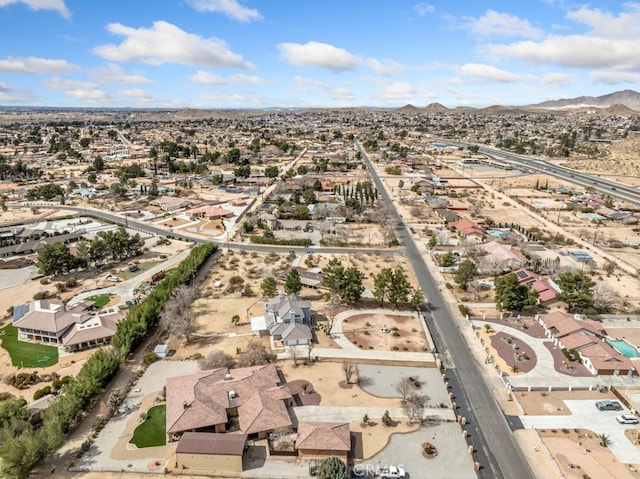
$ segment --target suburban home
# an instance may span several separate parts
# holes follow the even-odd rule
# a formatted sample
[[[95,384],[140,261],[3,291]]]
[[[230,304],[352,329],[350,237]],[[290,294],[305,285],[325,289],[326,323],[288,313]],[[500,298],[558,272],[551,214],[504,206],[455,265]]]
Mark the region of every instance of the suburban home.
[[[312,343],[313,337],[311,330],[311,303],[295,295],[287,295],[283,293],[266,300],[264,310],[264,316],[251,317],[252,332],[258,332],[267,331],[273,339],[276,346],[287,346],[307,345]]]
[[[115,333],[118,323],[124,316],[117,307],[106,308],[99,311],[94,310],[93,302],[84,301],[73,306],[65,305],[61,300],[55,299],[34,300],[27,304],[14,307],[13,316],[13,324],[18,331],[18,340],[61,346],[67,351],[78,351],[97,346],[108,344]]]
[[[297,430],[296,448],[300,457],[322,459],[332,455],[336,456],[346,463],[348,455],[351,450],[351,440],[349,423],[333,422],[299,422]]]
[[[247,434],[228,434],[197,432],[185,432],[181,436],[176,449],[176,468],[181,469],[193,469],[212,472],[234,472],[239,473],[243,471],[243,456],[247,440]]]
[[[541,305],[547,305],[556,301],[556,296],[561,290],[559,286],[550,279],[546,279],[539,275],[525,268],[522,268],[514,271],[520,284],[526,284],[539,293],[538,302]]]
[[[493,264],[502,266],[502,271],[510,271],[516,268],[519,268],[528,263],[527,258],[518,250],[507,244],[496,241],[490,241],[476,246],[477,251],[484,255],[483,260]]]
[[[191,216],[196,218],[212,220],[225,218],[229,218],[234,216],[233,212],[219,206],[213,205],[205,205],[187,210],[186,213]]]
[[[267,434],[279,428],[292,426],[292,421],[286,408],[292,404],[292,395],[287,385],[282,383],[274,364],[234,369],[224,368],[203,371],[191,375],[166,379],[166,429],[169,441],[176,441],[186,432],[214,432],[219,433],[238,430],[252,438],[266,438]]]
[[[456,221],[449,222],[447,226],[451,229],[457,232],[458,236],[465,238],[471,239],[478,243],[482,242],[486,236],[485,230],[478,224],[466,218],[463,218]]]
[[[191,201],[187,200],[183,198],[170,196],[161,196],[156,199],[152,202],[162,210],[166,212],[170,212],[185,208],[191,205]]]
[[[630,376],[635,373],[635,369],[630,360],[621,354],[606,341],[606,332],[599,322],[587,319],[579,319],[575,316],[561,311],[556,311],[549,314],[538,317],[538,321],[543,327],[548,338],[553,340],[554,345],[564,349],[577,351],[580,355],[580,361],[593,375],[626,375]]]

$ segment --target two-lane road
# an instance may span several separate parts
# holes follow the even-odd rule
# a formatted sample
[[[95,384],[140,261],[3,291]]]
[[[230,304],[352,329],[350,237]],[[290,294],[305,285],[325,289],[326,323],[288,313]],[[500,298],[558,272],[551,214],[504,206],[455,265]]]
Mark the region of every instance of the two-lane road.
[[[446,375],[457,404],[460,408],[458,412],[468,420],[466,428],[469,433],[470,440],[476,451],[475,456],[482,468],[477,472],[479,477],[489,479],[533,479],[534,477],[524,456],[517,444],[505,417],[469,348],[457,323],[454,319],[413,240],[409,237],[406,229],[389,195],[366,153],[359,143],[356,143],[366,165],[385,203],[389,205],[396,223],[400,226],[397,230],[399,240],[405,248],[425,297],[430,301],[430,312],[425,316],[437,350],[443,359],[446,369]]]

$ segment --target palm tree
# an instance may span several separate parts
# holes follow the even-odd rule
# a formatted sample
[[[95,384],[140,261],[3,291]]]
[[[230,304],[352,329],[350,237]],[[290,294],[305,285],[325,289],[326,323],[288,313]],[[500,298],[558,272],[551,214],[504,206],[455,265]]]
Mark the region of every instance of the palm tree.
[[[602,433],[597,436],[598,437],[600,441],[600,445],[604,447],[609,447],[611,443],[611,441],[610,436],[604,433]]]

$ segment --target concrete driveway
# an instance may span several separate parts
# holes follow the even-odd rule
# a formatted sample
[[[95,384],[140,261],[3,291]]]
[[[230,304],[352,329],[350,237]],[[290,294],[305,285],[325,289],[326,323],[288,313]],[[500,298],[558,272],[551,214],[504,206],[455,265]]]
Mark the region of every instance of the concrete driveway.
[[[457,423],[442,423],[428,427],[423,427],[411,434],[396,434],[392,436],[387,446],[378,454],[366,460],[355,469],[354,477],[371,477],[364,474],[358,475],[358,471],[367,472],[367,467],[374,469],[376,465],[392,465],[404,467],[408,478],[415,479],[427,478],[450,479],[478,479],[474,469],[472,456],[468,452],[468,446]],[[435,458],[427,459],[422,456],[421,445],[426,442],[431,442],[439,452]]]
[[[596,400],[565,400],[567,407],[571,411],[571,415],[556,416],[552,415],[536,416],[520,416],[520,420],[525,428],[540,429],[588,429],[599,435],[603,433],[610,437],[612,443],[609,447],[619,462],[627,464],[640,464],[640,450],[625,437],[625,430],[632,429],[638,429],[639,425],[627,425],[619,424],[615,418],[621,414],[628,414],[628,411],[599,411],[595,405]]]

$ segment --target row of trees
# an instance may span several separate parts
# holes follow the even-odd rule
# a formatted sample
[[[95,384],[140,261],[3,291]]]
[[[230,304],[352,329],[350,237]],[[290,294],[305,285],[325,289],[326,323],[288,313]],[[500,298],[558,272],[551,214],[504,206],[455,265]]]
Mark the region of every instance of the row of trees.
[[[55,275],[67,273],[74,269],[100,265],[110,261],[119,261],[141,254],[145,242],[140,238],[139,234],[131,235],[122,227],[115,230],[98,232],[92,240],[81,239],[77,244],[77,252],[74,256],[67,245],[61,242],[45,245],[38,250],[38,258],[37,263],[42,274],[47,275]]]
[[[75,379],[71,379],[63,387],[63,391],[47,409],[42,412],[42,426],[36,430],[29,426],[21,425],[11,417],[24,418],[22,402],[0,403],[0,434],[5,434],[0,439],[0,476],[9,479],[19,479],[26,478],[34,467],[60,447],[69,431],[81,416],[83,411],[89,408],[108,382],[116,373],[120,365],[132,350],[140,344],[151,327],[157,323],[164,305],[171,297],[174,290],[180,285],[187,283],[193,275],[218,247],[212,243],[195,247],[189,256],[178,266],[173,274],[158,285],[154,291],[141,303],[131,308],[126,318],[119,323],[111,347],[98,349],[84,364]]]

